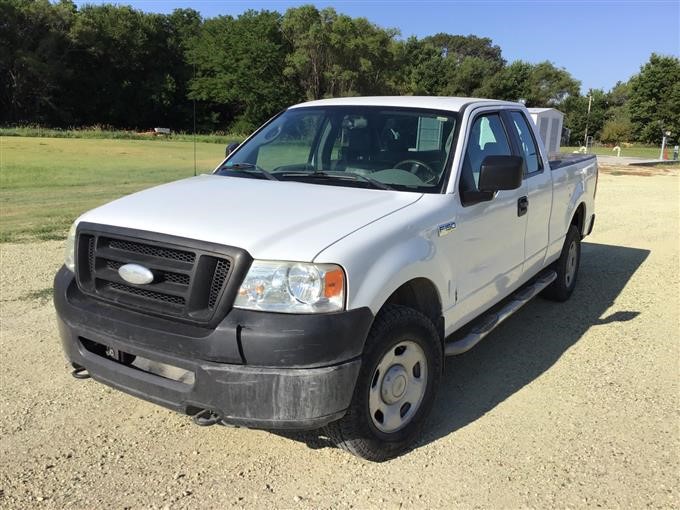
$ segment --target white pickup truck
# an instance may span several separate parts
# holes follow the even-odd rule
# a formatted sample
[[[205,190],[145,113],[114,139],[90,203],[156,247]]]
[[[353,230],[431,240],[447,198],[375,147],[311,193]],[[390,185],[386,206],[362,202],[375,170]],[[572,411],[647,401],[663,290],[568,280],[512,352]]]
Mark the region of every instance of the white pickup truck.
[[[69,233],[65,265],[55,277],[55,302],[62,345],[78,379],[89,377],[139,397],[193,416],[199,426],[219,423],[271,429],[325,429],[325,434],[342,448],[377,462],[399,455],[412,444],[431,408],[442,373],[444,357],[468,350],[539,292],[558,301],[566,300],[576,286],[581,240],[593,229],[597,171],[596,158],[582,155],[550,161],[527,110],[521,104],[481,99],[436,97],[366,97],[313,101],[288,108],[261,127],[228,155],[213,173],[166,184],[119,199],[80,216]]]

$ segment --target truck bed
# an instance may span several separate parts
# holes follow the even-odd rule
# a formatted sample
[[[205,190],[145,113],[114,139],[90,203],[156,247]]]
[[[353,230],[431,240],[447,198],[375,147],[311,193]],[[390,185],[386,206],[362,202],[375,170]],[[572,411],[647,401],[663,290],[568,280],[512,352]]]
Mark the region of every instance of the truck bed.
[[[584,161],[588,161],[590,159],[596,158],[595,154],[583,154],[579,153],[577,154],[551,154],[548,159],[548,163],[550,163],[550,169],[553,170]]]
[[[596,158],[595,154],[570,153],[572,154],[567,154],[551,155],[549,158],[549,162],[551,170],[556,170],[565,166],[566,166]]]

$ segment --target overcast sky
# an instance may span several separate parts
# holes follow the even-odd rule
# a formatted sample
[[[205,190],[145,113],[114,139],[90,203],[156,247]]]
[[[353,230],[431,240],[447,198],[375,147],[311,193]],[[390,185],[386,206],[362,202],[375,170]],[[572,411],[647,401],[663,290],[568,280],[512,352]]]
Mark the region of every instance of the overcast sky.
[[[584,93],[590,88],[610,89],[618,80],[625,81],[636,73],[652,52],[680,56],[680,0],[616,1],[550,0],[494,1],[454,1],[348,0],[328,2],[190,0],[133,0],[107,3],[126,4],[145,11],[166,13],[180,7],[192,7],[206,17],[228,14],[235,16],[248,9],[265,9],[283,12],[290,7],[312,3],[319,7],[333,6],[337,11],[356,17],[363,16],[380,26],[399,29],[403,38],[413,35],[420,37],[441,32],[489,37],[502,48],[504,58],[509,61],[520,59],[535,63],[546,60],[566,69],[581,82]],[[106,2],[76,0],[77,5]]]

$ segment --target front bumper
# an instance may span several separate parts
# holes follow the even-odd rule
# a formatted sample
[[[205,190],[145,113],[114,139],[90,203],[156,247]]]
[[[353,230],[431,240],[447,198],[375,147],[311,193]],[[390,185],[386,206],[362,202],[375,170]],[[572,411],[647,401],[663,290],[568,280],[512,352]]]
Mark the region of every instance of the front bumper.
[[[256,428],[279,429],[314,429],[342,417],[349,406],[360,367],[360,357],[373,317],[368,308],[321,315],[294,315],[232,310],[215,329],[199,328],[122,309],[86,296],[79,291],[72,273],[63,267],[55,277],[54,298],[60,335],[65,355],[74,367],[84,367],[93,379],[154,403],[188,414],[208,409],[222,416],[225,422]],[[103,350],[93,349],[92,345],[102,346],[192,373],[191,379],[176,380],[124,364],[104,354]]]

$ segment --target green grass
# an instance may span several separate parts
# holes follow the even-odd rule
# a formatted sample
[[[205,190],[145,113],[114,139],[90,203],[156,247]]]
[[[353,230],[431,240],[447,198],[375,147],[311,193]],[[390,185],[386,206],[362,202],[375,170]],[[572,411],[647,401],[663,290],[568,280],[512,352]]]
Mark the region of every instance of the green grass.
[[[620,157],[633,157],[647,159],[658,159],[660,152],[660,147],[637,145],[633,145],[629,147],[621,146]],[[616,151],[612,151],[612,147],[600,146],[593,146],[590,152],[597,155],[616,156]],[[561,152],[572,153],[570,152],[578,151],[579,147],[561,147]],[[672,158],[672,153],[673,149],[671,146],[668,150],[669,158]]]
[[[114,139],[160,141],[193,141],[194,135],[182,132],[155,136],[150,133],[141,133],[134,131],[115,130],[97,127],[76,129],[56,129],[42,128],[38,126],[24,126],[20,127],[0,127],[0,137],[14,137],[67,138],[100,139]],[[196,134],[196,142],[227,144],[245,140],[246,134],[216,133],[212,134]]]
[[[64,238],[73,220],[83,212],[119,197],[148,187],[193,175],[193,146],[192,142],[169,140],[160,141],[142,140],[10,137],[0,136],[0,242],[57,239]],[[197,143],[197,173],[211,172],[224,156],[224,145],[212,143]]]

